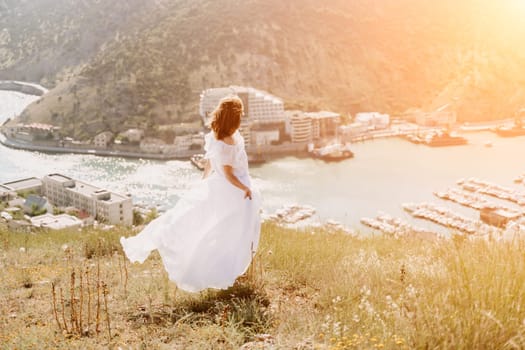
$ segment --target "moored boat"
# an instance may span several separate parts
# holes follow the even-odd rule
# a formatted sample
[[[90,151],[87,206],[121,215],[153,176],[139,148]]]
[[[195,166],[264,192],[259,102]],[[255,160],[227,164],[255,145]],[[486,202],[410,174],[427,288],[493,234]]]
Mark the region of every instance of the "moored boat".
[[[337,143],[338,144],[333,144],[323,147],[315,149],[316,148],[312,149],[311,153],[314,158],[318,158],[323,160],[327,162],[332,162],[339,161],[351,158],[354,156],[354,153],[350,150],[348,146]]]
[[[426,137],[424,143],[429,146],[434,147],[452,146],[459,145],[464,145],[468,143],[467,139],[461,136],[457,135],[450,134],[447,132],[441,132],[439,133],[434,133]]]
[[[524,136],[525,134],[525,127],[516,125],[515,125],[511,127],[509,126],[504,126],[494,129],[494,131],[498,136],[505,137],[509,137]]]

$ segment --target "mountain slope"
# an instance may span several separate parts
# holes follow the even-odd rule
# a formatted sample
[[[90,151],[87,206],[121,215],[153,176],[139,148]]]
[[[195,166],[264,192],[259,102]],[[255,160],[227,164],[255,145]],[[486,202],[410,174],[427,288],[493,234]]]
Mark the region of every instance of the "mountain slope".
[[[503,1],[498,7],[490,2],[468,0],[458,4],[450,0],[434,4],[412,0],[383,1],[301,0],[286,3],[275,0],[258,0],[242,1],[179,0],[155,4],[155,8],[141,19],[141,30],[112,41],[70,80],[63,82],[40,102],[29,107],[22,118],[65,125],[64,132],[86,139],[107,128],[116,132],[128,127],[144,127],[154,134],[159,125],[196,120],[199,94],[202,89],[233,84],[247,85],[269,91],[283,98],[290,108],[329,109],[344,113],[371,110],[399,113],[411,107],[434,108],[451,102],[461,120],[507,118],[525,102],[523,58],[525,50],[518,45],[525,36],[519,24],[520,15]]]
[[[0,34],[0,79],[12,79],[39,82],[51,87],[59,79],[68,74],[68,70],[74,70],[78,65],[87,61],[100,50],[104,43],[137,26],[140,14],[151,8],[151,3],[139,0],[119,1],[77,0],[0,0],[0,23],[2,24]]]

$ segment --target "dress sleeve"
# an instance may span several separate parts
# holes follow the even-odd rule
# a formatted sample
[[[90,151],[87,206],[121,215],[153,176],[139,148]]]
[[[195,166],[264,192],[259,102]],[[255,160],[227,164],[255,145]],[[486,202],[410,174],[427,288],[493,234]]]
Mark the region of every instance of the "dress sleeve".
[[[235,162],[235,148],[236,147],[232,146],[223,145],[220,155],[220,159],[223,166],[225,165],[234,166]]]

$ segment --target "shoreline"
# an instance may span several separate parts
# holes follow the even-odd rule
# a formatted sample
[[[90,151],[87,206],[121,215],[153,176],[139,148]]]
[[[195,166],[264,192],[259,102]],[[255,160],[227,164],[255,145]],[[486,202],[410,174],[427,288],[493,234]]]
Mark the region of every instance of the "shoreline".
[[[116,150],[105,150],[92,148],[88,149],[80,148],[60,147],[36,145],[30,143],[20,142],[7,137],[2,133],[0,131],[0,143],[4,146],[12,149],[55,154],[77,154],[92,155],[108,157],[116,157],[136,159],[169,160],[190,160],[191,155],[199,153],[190,151],[186,154],[182,155],[152,154],[137,152],[131,152]]]
[[[33,83],[29,83],[20,81],[10,80],[0,80],[0,90],[7,91],[12,91],[30,95],[38,96],[40,97],[47,93],[48,89],[40,85]]]
[[[132,159],[147,159],[163,161],[176,160],[185,161],[189,161],[193,155],[202,154],[203,150],[188,151],[176,155],[172,154],[161,154],[125,151],[119,150],[108,150],[92,148],[60,147],[52,146],[36,145],[32,143],[15,140],[0,132],[0,144],[11,149],[56,154],[74,154],[93,155],[105,157],[118,157]],[[288,156],[303,157],[308,157],[309,153],[306,149],[306,145],[299,144],[286,147],[278,146],[269,146],[247,147],[247,152],[249,156],[259,156],[264,153],[263,161],[268,161]],[[256,157],[253,163],[259,163]]]

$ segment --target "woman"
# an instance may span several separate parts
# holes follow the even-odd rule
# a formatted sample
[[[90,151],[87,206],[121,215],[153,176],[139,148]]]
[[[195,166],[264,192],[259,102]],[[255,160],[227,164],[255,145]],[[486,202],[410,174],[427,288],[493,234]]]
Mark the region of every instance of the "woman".
[[[205,136],[205,157],[207,161],[204,174],[204,180],[179,200],[173,208],[151,223],[138,236],[120,239],[125,253],[132,262],[143,262],[154,248],[158,250],[170,279],[180,288],[188,291],[195,292],[208,288],[225,289],[232,285],[237,277],[246,271],[258,245],[260,230],[260,194],[252,190],[251,181],[248,171],[248,162],[243,139],[238,130],[243,112],[242,102],[237,96],[223,98],[213,113],[211,127],[212,131]]]

